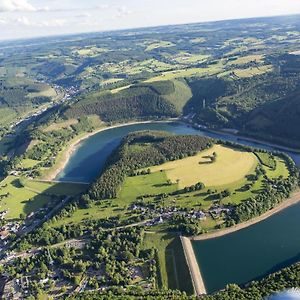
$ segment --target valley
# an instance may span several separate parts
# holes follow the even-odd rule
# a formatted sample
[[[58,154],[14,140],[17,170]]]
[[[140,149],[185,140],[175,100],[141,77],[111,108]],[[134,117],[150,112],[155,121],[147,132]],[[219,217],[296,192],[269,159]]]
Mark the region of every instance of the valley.
[[[281,289],[299,286],[299,242],[297,229],[299,225],[299,119],[300,29],[299,16],[278,17],[225,21],[99,33],[79,34],[72,37],[52,37],[27,41],[25,48],[22,41],[0,41],[0,274],[6,280],[1,293],[8,299],[13,296],[22,299],[27,295],[41,299],[98,299],[111,295],[115,299],[137,295],[151,299],[193,299],[198,296],[205,300],[228,299],[244,299],[248,294],[263,297]],[[192,272],[183,241],[189,241],[192,260],[200,272]],[[201,273],[201,289],[194,283]]]

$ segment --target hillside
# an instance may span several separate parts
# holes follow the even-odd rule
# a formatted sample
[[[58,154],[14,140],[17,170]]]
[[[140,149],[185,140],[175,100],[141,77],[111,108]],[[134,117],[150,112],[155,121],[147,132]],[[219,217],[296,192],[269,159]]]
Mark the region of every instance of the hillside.
[[[195,112],[194,121],[207,126],[220,128],[227,127],[235,128],[239,130],[243,133],[292,146],[300,146],[298,141],[300,137],[296,124],[299,123],[299,108],[300,102],[299,98],[300,88],[299,80],[300,76],[300,68],[299,66],[300,56],[294,55],[285,55],[283,56],[273,56],[272,61],[277,70],[270,73],[245,79],[231,80],[230,78],[208,79],[190,79],[189,85],[190,85],[193,93],[193,97],[185,109],[185,113]],[[293,64],[293,68],[289,67]]]
[[[79,118],[86,115],[97,115],[105,122],[118,121],[140,118],[173,117],[178,116],[181,114],[183,106],[187,103],[191,96],[191,93],[189,88],[184,81],[175,81],[161,81],[150,83],[144,83],[133,85],[127,88],[114,91],[92,93],[82,97],[77,103],[68,108],[65,114],[68,118]]]

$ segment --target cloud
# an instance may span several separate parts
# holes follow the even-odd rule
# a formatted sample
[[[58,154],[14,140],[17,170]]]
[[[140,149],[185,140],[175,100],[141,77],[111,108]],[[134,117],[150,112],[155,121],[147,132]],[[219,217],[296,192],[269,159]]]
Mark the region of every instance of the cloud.
[[[122,7],[118,7],[117,10],[117,17],[122,17],[128,15],[129,15],[133,12],[130,10],[125,6],[120,6]]]
[[[29,18],[25,16],[22,16],[15,19],[10,19],[10,20],[6,22],[6,24],[10,23],[12,25],[18,25],[30,27],[61,27],[67,24],[65,19],[52,19],[41,21],[33,21],[29,19]]]
[[[38,10],[26,0],[0,0],[0,12],[9,12],[22,11],[24,12],[26,11],[33,12]]]
[[[107,9],[109,8],[109,5],[107,4],[99,4],[101,5],[97,5],[93,8],[98,9],[104,9],[102,10]]]
[[[87,12],[83,12],[83,13],[76,15],[75,18],[90,18],[92,15],[91,14]]]
[[[21,25],[28,26],[34,25],[33,24],[27,17],[23,16],[22,17],[18,17],[15,21],[17,21],[15,22]]]

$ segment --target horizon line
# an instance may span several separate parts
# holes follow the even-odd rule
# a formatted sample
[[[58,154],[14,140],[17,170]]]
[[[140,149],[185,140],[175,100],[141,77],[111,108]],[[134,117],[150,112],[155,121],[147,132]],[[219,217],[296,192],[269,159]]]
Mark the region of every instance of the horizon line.
[[[181,26],[188,25],[197,25],[222,22],[227,21],[232,21],[262,19],[269,19],[274,18],[287,17],[300,16],[300,12],[295,14],[270,15],[263,16],[259,16],[240,18],[229,18],[212,20],[186,23],[187,22],[180,23],[160,24],[151,26],[139,27],[141,26],[133,27],[103,30],[87,31],[70,33],[60,34],[55,34],[35,36],[30,37],[6,39],[0,39],[0,44],[6,43],[10,43],[26,41],[44,39],[50,38],[48,39],[54,38],[73,37],[81,35],[97,34],[122,32],[123,31],[150,29],[169,27]]]

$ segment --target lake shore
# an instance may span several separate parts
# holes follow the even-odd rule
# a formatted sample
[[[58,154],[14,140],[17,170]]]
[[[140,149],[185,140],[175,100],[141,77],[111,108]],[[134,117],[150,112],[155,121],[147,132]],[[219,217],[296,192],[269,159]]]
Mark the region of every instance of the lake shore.
[[[207,294],[199,263],[196,258],[194,250],[192,244],[193,241],[198,241],[212,239],[220,237],[239,231],[256,224],[287,208],[300,202],[300,192],[298,189],[291,197],[280,204],[273,209],[260,216],[253,219],[237,225],[232,227],[205,234],[199,236],[189,237],[181,237],[182,245],[184,249],[185,256],[190,272],[191,277],[195,291],[197,295]]]
[[[171,119],[162,120],[154,121],[156,120],[138,121],[134,121],[126,123],[120,123],[115,125],[109,126],[105,123],[105,127],[99,128],[92,132],[80,135],[73,140],[70,144],[66,145],[65,150],[63,150],[55,164],[46,174],[41,177],[42,180],[51,181],[55,180],[57,176],[66,166],[70,158],[77,147],[82,141],[100,132],[115,128],[139,124],[160,123],[177,122],[188,126],[189,125],[197,130],[194,126],[186,122],[179,118],[169,118]],[[260,140],[253,138],[246,137],[238,134],[233,134],[222,130],[206,129],[201,128],[201,130],[218,134],[226,134],[237,138],[237,144],[239,139],[245,140],[256,143],[262,144],[282,150],[291,152],[300,153],[300,150],[292,148],[282,146],[277,144],[273,144],[266,141]]]
[[[191,241],[196,241],[212,239],[224,236],[241,230],[256,224],[260,222],[265,220],[275,214],[276,214],[285,209],[300,202],[300,192],[298,189],[290,198],[285,200],[274,208],[263,214],[250,220],[234,226],[224,229],[196,236],[190,238]]]
[[[266,140],[254,138],[255,137],[249,137],[242,135],[238,133],[232,133],[222,129],[216,130],[218,129],[202,129],[202,130],[213,133],[227,135],[235,137],[237,139],[237,143],[239,143],[239,139],[240,140],[248,141],[253,143],[260,144],[274,148],[278,149],[278,150],[296,153],[298,154],[300,153],[300,149],[289,147],[282,145],[270,142]]]
[[[71,143],[67,145],[60,155],[57,162],[55,164],[41,179],[47,181],[54,181],[58,174],[65,168],[68,163],[70,158],[77,148],[81,142],[85,140],[94,135],[104,131],[116,128],[128,126],[133,125],[143,124],[156,123],[161,123],[178,122],[180,119],[174,118],[175,119],[170,119],[155,121],[147,120],[149,121],[134,121],[126,123],[120,123],[115,125],[109,126],[107,125],[92,132],[77,136]]]
[[[189,270],[193,285],[196,296],[208,294],[207,293],[201,273],[199,266],[197,262],[193,247],[190,239],[182,236],[180,237],[185,257]]]

